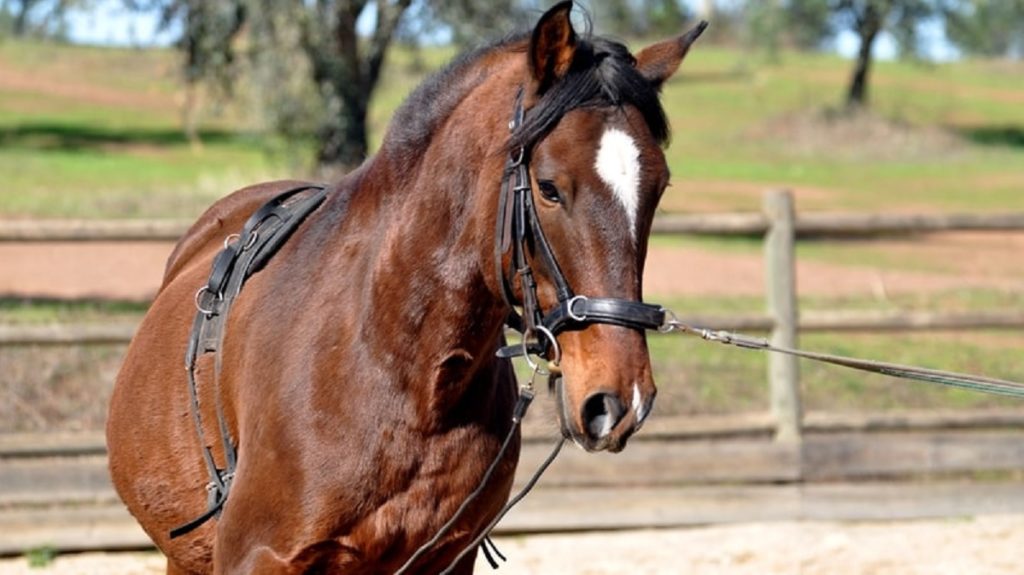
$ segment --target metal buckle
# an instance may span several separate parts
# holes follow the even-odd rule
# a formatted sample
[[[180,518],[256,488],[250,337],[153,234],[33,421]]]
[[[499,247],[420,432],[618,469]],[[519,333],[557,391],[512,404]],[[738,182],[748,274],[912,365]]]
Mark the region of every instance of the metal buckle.
[[[578,314],[574,312],[573,307],[577,301],[584,302],[588,301],[587,297],[582,295],[578,295],[568,300],[566,310],[569,317],[575,321],[580,322],[586,322],[587,318],[586,313]]]

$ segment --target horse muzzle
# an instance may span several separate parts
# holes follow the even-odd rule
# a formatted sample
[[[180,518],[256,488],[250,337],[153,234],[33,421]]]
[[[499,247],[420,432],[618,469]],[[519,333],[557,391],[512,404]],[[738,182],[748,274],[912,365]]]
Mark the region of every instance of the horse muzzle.
[[[571,401],[566,382],[560,375],[554,382],[558,416],[562,434],[584,450],[590,452],[603,451],[618,452],[625,448],[627,442],[631,435],[640,429],[653,403],[655,393],[651,393],[645,398],[640,390],[642,386],[638,383],[632,384],[633,396],[628,404],[616,393],[609,390],[598,390],[591,392],[579,403]]]

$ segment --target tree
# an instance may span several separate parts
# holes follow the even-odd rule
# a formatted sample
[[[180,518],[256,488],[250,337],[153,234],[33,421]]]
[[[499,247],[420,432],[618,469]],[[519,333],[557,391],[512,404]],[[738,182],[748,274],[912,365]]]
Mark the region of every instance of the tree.
[[[830,9],[829,0],[789,0],[786,4],[784,23],[789,32],[789,39],[793,46],[801,50],[814,50],[820,48],[826,39],[834,33]]]
[[[241,0],[230,0],[213,2],[201,0],[126,0],[126,5],[132,10],[159,12],[161,28],[166,29],[177,23],[181,23],[182,34],[175,44],[183,55],[183,77],[185,84],[185,101],[182,112],[185,135],[194,146],[199,145],[198,124],[199,88],[204,82],[213,85],[220,93],[231,95],[237,57],[234,43],[246,20],[246,3]]]
[[[364,161],[368,151],[367,116],[370,100],[377,85],[388,48],[404,11],[410,6],[412,0],[376,0],[373,6],[375,10],[375,25],[369,38],[362,42],[356,30],[357,20],[368,5],[367,0],[321,0],[311,5],[299,0],[294,0],[291,4],[261,0],[263,18],[269,18],[282,6],[298,15],[300,44],[308,60],[313,82],[327,113],[322,118],[316,134],[318,146],[317,159],[319,166],[332,170],[348,170]]]
[[[956,2],[947,2],[943,9],[946,25],[946,31],[950,40],[967,53],[989,57],[1013,57],[1024,58],[1024,0],[969,0]]]
[[[71,8],[88,6],[89,2],[85,0],[5,0],[0,5],[1,21],[3,21],[12,35],[20,37],[32,35],[39,35],[49,37],[61,37],[65,31],[65,16]]]
[[[748,43],[754,47],[763,49],[774,59],[779,49],[784,46],[789,46],[799,50],[815,50],[820,48],[827,38],[835,34],[834,21],[830,0],[749,0],[745,6]]]
[[[678,34],[690,17],[689,12],[681,0],[589,0],[581,3],[591,13],[600,32],[619,36],[632,37],[660,36],[667,34]]]
[[[368,153],[367,112],[389,48],[402,16],[413,0],[218,0],[126,0],[133,8],[162,10],[165,25],[181,22],[182,36],[177,45],[182,52],[186,84],[192,86],[201,81],[219,83],[229,91],[236,74],[235,49],[244,31],[248,71],[266,125],[289,139],[303,139],[312,134],[316,142],[316,162],[323,171],[347,171],[361,163]],[[373,23],[369,36],[362,39],[357,31],[357,21],[366,13]]]
[[[846,102],[847,109],[855,109],[865,107],[868,102],[870,73],[875,42],[883,30],[888,30],[899,43],[903,50],[917,52],[917,26],[925,19],[932,16],[936,13],[937,6],[933,0],[833,0],[833,10],[840,25],[844,25],[851,29],[859,38],[859,46],[850,83],[847,91]]]
[[[536,6],[536,2],[528,0],[420,0],[412,5],[410,17],[403,24],[402,34],[406,38],[416,35],[432,34],[442,30],[450,32],[452,40],[457,46],[466,47],[476,45],[506,34],[512,30],[525,30]]]

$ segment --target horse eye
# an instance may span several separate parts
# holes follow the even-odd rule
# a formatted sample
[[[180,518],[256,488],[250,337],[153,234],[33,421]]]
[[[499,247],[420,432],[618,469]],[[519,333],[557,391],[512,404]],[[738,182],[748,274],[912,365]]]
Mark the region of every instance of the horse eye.
[[[539,190],[542,197],[546,200],[556,203],[561,203],[562,199],[558,190],[558,189],[552,181],[546,180],[540,180],[538,183]]]

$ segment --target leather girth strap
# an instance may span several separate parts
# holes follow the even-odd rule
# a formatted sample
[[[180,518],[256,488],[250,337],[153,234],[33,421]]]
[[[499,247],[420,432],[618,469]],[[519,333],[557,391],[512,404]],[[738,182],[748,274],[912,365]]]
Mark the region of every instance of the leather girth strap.
[[[263,267],[311,212],[322,204],[327,194],[327,188],[322,185],[307,184],[286,190],[265,204],[250,217],[240,232],[227,238],[223,249],[214,259],[209,280],[196,295],[197,312],[192,325],[185,361],[187,371],[191,413],[202,449],[202,456],[209,475],[207,510],[196,518],[169,531],[172,539],[192,531],[219,513],[227,499],[237,463],[237,444],[232,437],[225,421],[218,382],[220,369],[220,350],[226,320],[231,306],[247,279]],[[223,467],[218,467],[204,433],[195,371],[198,357],[216,353],[213,395],[219,433],[225,460]]]

